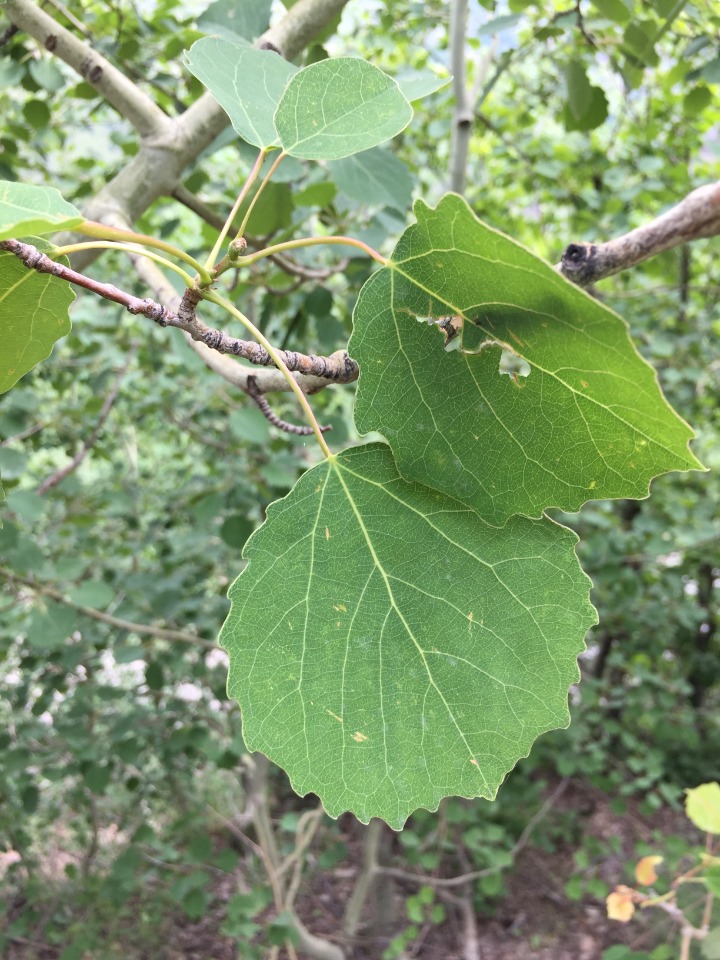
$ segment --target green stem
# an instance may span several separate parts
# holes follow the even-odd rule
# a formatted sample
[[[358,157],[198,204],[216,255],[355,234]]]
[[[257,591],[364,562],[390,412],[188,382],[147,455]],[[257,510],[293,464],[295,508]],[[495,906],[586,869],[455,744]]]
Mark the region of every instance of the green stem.
[[[328,236],[326,237],[317,237],[303,238],[273,245],[251,254],[237,258],[234,262],[233,266],[248,266],[263,258],[279,253],[310,246],[321,245],[340,245],[353,246],[362,250],[382,265],[387,266],[388,260],[368,245],[361,241],[354,238],[343,236]]]
[[[241,190],[209,255],[205,263],[206,270],[211,270],[216,262],[221,249],[237,213],[248,192],[258,175],[264,161],[266,154],[266,150],[262,149],[258,155],[244,185]]]
[[[85,221],[72,231],[102,240],[126,241],[161,250],[170,255],[187,263],[195,269],[203,282],[211,283],[213,279],[207,269],[191,256],[173,245],[150,236],[90,221]]]
[[[238,239],[243,237],[250,217],[253,209],[262,192],[274,173],[282,159],[286,156],[285,152],[281,152],[268,171],[265,177],[261,183],[246,212],[236,238]]]
[[[180,275],[188,287],[192,287],[194,283],[194,278],[180,267],[160,255],[145,250],[137,244],[125,243],[119,243],[112,241],[93,241],[91,242],[84,242],[57,247],[53,252],[53,257],[61,255],[69,255],[80,250],[93,249],[113,249],[121,251],[127,251],[150,259]]]
[[[333,455],[324,438],[307,398],[277,351],[256,326],[230,302],[214,291],[204,291],[204,299],[216,303],[241,322],[244,326],[266,350],[287,381],[291,389],[295,394],[311,426],[324,455],[329,459],[333,459]]]

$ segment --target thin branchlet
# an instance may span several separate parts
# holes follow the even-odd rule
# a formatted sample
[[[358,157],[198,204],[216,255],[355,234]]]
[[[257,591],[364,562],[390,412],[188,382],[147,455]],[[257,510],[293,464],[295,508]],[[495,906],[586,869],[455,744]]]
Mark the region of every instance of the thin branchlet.
[[[296,425],[283,420],[273,411],[264,395],[260,389],[256,378],[248,375],[247,382],[247,393],[254,401],[268,421],[279,429],[287,433],[304,436],[310,435],[314,432],[312,427],[308,425]],[[320,425],[319,430],[324,433],[332,429],[331,425]]]

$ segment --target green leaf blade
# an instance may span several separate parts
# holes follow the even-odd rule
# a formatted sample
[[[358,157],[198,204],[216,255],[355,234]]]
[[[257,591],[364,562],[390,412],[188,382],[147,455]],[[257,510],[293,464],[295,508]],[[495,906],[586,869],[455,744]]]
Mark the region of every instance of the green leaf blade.
[[[76,295],[69,283],[51,275],[30,270],[16,257],[8,251],[0,250],[0,313],[3,319],[0,328],[0,393],[6,392],[23,376],[51,353],[55,342],[70,331],[71,326],[68,310]],[[52,249],[50,244],[37,238],[29,238],[39,250]],[[67,258],[61,258],[61,262],[68,264]]]
[[[257,49],[248,45],[208,36],[195,42],[185,54],[186,65],[191,73],[205,85],[228,115],[235,130],[244,140],[262,150],[278,145],[278,136],[273,123],[273,114],[291,77],[297,72],[297,68],[273,51]]]
[[[282,147],[287,154],[300,159],[336,160],[367,150],[393,137],[406,127],[413,115],[413,110],[395,81],[373,65],[356,58],[334,58],[315,63],[299,71],[288,84],[275,114],[275,124]]]
[[[490,526],[454,499],[401,479],[386,444],[373,444],[344,452],[305,473],[286,499],[270,506],[267,521],[246,544],[247,569],[230,589],[233,607],[219,639],[230,655],[229,692],[243,707],[243,734],[250,749],[262,751],[286,769],[298,793],[317,792],[332,817],[350,809],[364,822],[377,815],[398,830],[416,807],[434,809],[447,794],[493,797],[506,774],[543,731],[568,724],[567,688],[577,677],[576,658],[595,615],[588,598],[589,582],[574,557],[575,534],[551,522],[515,518],[502,528]]]
[[[354,417],[361,433],[378,430],[388,439],[402,476],[455,495],[492,523],[502,523],[515,513],[537,516],[551,506],[573,512],[589,499],[647,496],[651,479],[662,472],[703,468],[687,448],[693,431],[671,409],[660,392],[655,373],[634,349],[623,319],[567,281],[549,265],[506,236],[480,222],[461,198],[449,194],[433,209],[418,201],[415,210],[418,222],[404,231],[388,267],[370,277],[358,299],[349,351],[361,366]],[[440,330],[416,318],[463,316],[463,350],[446,352]],[[502,348],[513,352],[530,366],[530,376],[509,377],[497,371]]]
[[[351,198],[369,205],[378,205],[387,206],[404,212],[411,201],[414,182],[411,174],[405,163],[389,151],[379,148],[373,148],[349,157],[329,162],[328,168],[338,188]]]
[[[83,222],[84,218],[76,207],[64,200],[57,189],[8,181],[0,181],[0,240],[30,236],[40,236],[62,230],[71,229]]]

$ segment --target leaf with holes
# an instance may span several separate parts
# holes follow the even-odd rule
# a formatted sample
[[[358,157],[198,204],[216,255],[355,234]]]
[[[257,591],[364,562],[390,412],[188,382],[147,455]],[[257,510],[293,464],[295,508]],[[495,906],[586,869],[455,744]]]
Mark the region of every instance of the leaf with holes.
[[[205,85],[228,115],[235,130],[245,141],[262,149],[278,145],[278,136],[273,123],[273,114],[291,77],[297,72],[297,68],[273,51],[257,49],[247,45],[209,36],[195,42],[185,56],[187,69]]]
[[[504,777],[542,732],[568,724],[567,689],[578,677],[576,661],[586,631],[596,620],[588,595],[590,583],[574,556],[575,534],[547,519],[512,518],[504,527],[492,527],[456,500],[421,485],[402,481],[386,444],[371,444],[346,451],[306,472],[286,498],[270,506],[265,524],[245,544],[248,566],[230,589],[232,608],[219,639],[230,655],[229,693],[241,704],[244,736],[249,749],[262,751],[287,771],[297,793],[316,792],[332,817],[350,809],[363,822],[379,816],[397,830],[418,806],[434,810],[445,795],[493,798]]]
[[[517,512],[533,517],[552,506],[573,512],[589,499],[646,497],[652,477],[673,470],[702,469],[687,447],[693,431],[666,403],[653,370],[635,350],[623,320],[515,241],[479,221],[461,197],[448,194],[434,209],[419,200],[414,207],[417,220],[402,236],[389,263],[366,282],[356,305],[349,351],[361,366],[355,415],[360,432],[379,431],[388,439],[402,476],[454,495],[491,522],[500,523]],[[428,318],[463,317],[463,350],[444,351],[442,332]],[[529,366],[528,376],[502,375],[498,368],[503,349]]]
[[[8,181],[0,181],[0,240],[25,237],[31,234],[38,236],[72,228],[83,222],[85,218],[73,205],[65,201],[57,189]]]
[[[289,155],[302,159],[327,160],[340,159],[369,149],[393,137],[406,127],[413,115],[413,110],[396,82],[370,63],[356,58],[335,58],[320,61],[302,69],[290,80],[276,111],[275,124],[282,147]]]
[[[68,333],[71,325],[67,309],[76,297],[69,283],[51,275],[28,270],[22,262],[11,253],[0,249],[0,309],[3,319],[0,329],[0,393],[6,392],[25,374],[50,354],[56,341]],[[39,250],[48,251],[54,248],[51,244],[39,238],[28,238]],[[67,258],[63,257],[59,261],[68,264]]]

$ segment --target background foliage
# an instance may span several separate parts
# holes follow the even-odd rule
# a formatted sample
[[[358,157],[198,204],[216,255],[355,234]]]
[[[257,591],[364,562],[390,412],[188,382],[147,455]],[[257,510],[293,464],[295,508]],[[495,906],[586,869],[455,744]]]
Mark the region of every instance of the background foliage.
[[[240,568],[240,549],[271,501],[286,493],[309,462],[309,440],[278,434],[243,397],[210,373],[178,337],[86,296],[73,306],[73,332],[0,403],[0,464],[6,495],[0,566],[7,586],[1,616],[0,834],[5,842],[3,949],[11,957],[262,956],[292,928],[274,912],[261,861],[240,838],[263,769],[242,746],[239,713],[225,697],[225,659],[212,645],[228,608],[226,588]],[[581,534],[580,560],[593,578],[601,625],[591,633],[569,730],[545,735],[507,781],[495,803],[448,801],[439,816],[418,813],[398,839],[381,843],[384,861],[421,876],[487,871],[448,899],[432,886],[390,877],[365,913],[367,939],[355,943],[356,956],[460,956],[465,902],[472,903],[485,945],[497,956],[599,956],[604,948],[632,941],[636,955],[670,956],[671,927],[609,927],[598,904],[647,844],[661,844],[670,868],[699,840],[676,815],[683,788],[720,777],[717,474],[673,474],[654,481],[650,500],[598,503],[562,519]],[[719,5],[584,0],[577,7],[510,0],[509,5],[471,4],[467,44],[471,85],[482,53],[492,48],[493,61],[478,91],[465,194],[477,214],[554,263],[571,240],[610,238],[640,224],[712,177],[718,161]],[[68,200],[82,206],[137,150],[136,134],[88,85],[23,34],[5,35],[0,54],[2,97],[0,178],[56,184]],[[346,159],[311,166],[289,160],[256,214],[253,233],[281,237],[299,225],[355,234],[387,250],[404,226],[411,193],[434,204],[447,185],[453,114],[448,86],[417,105],[415,121],[391,146],[379,148],[369,173]],[[696,455],[717,468],[719,278],[711,240],[665,254],[599,286],[599,295],[629,321],[636,343],[656,368],[669,401],[697,430]],[[71,26],[175,115],[203,89],[183,65],[182,51],[206,33],[259,34],[269,4],[192,6],[160,2],[143,6],[73,3]],[[307,49],[302,62],[358,53],[396,77],[425,68],[444,76],[449,65],[446,3],[349,3],[339,27]],[[352,304],[371,267],[352,257],[344,270],[319,283],[296,284],[275,266],[235,291],[274,343],[326,354],[348,342]],[[309,853],[298,908],[310,929],[337,936],[366,834],[349,819],[323,820]],[[187,187],[221,210],[229,207],[254,155],[229,134],[223,134],[185,179]],[[178,204],[163,198],[144,215],[137,229],[172,238],[194,255],[211,247],[216,231]],[[299,817],[313,803],[293,796],[282,773],[267,773],[269,808],[282,856],[297,844]],[[337,444],[355,438],[350,415],[351,387],[317,394],[314,404]],[[46,492],[38,489],[86,440],[118,378],[117,398],[83,467]],[[129,288],[127,264],[106,257],[102,278]],[[172,640],[117,627],[117,619],[174,630]],[[533,812],[545,809],[528,846],[512,854]],[[332,264],[337,257],[315,251],[307,263]],[[292,419],[293,404],[284,398],[275,404]]]

